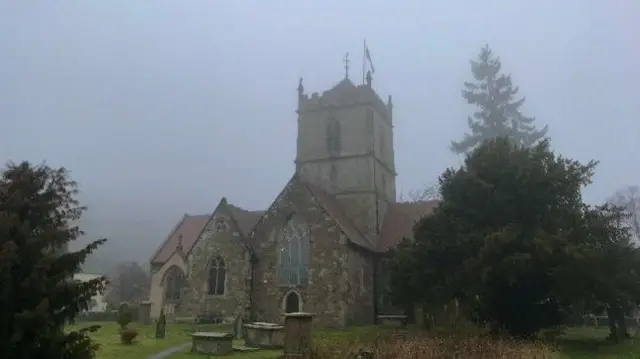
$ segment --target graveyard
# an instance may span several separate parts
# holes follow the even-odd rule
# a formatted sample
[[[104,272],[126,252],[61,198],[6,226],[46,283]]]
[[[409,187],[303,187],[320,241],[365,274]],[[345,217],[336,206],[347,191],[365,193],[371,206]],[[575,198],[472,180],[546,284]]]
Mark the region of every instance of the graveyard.
[[[131,345],[121,343],[119,325],[114,322],[79,323],[67,329],[74,330],[96,324],[102,327],[90,336],[100,345],[96,359],[131,359],[135,358],[162,359],[191,359],[216,357],[220,356],[238,358],[280,358],[288,351],[294,353],[288,357],[323,358],[404,358],[420,353],[425,358],[438,358],[454,345],[462,357],[485,358],[516,358],[561,359],[580,358],[584,359],[635,358],[640,351],[640,341],[636,335],[625,343],[614,345],[606,340],[608,329],[605,323],[580,325],[570,328],[558,338],[519,342],[511,339],[502,340],[473,334],[461,327],[444,328],[444,332],[423,332],[414,325],[404,328],[392,323],[337,329],[314,327],[303,312],[303,322],[297,321],[290,323],[288,332],[286,322],[276,328],[268,328],[269,324],[246,323],[244,331],[240,332],[231,324],[196,324],[188,322],[170,322],[163,328],[156,323],[132,323],[128,326],[137,330],[139,334]],[[267,332],[282,330],[283,336],[271,343],[264,342],[258,343],[248,329],[263,326]],[[197,343],[204,337],[211,337],[215,340],[229,340],[230,347],[222,348],[227,351],[217,354],[213,351],[197,353],[199,350],[211,348]]]

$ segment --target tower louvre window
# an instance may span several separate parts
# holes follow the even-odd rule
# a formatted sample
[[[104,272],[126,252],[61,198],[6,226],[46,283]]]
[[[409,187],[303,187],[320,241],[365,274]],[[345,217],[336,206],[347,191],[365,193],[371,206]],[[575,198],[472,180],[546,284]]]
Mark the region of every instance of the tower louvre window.
[[[326,131],[327,139],[327,147],[329,154],[334,155],[338,155],[341,151],[341,129],[340,122],[333,117],[328,120],[327,125]]]

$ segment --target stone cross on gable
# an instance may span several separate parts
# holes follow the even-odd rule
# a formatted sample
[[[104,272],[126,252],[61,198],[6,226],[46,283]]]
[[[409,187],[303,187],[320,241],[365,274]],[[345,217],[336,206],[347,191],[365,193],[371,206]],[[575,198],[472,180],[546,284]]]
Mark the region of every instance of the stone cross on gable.
[[[178,239],[177,248],[180,251],[184,250],[183,249],[183,243],[182,238],[183,238],[182,234],[180,234]]]

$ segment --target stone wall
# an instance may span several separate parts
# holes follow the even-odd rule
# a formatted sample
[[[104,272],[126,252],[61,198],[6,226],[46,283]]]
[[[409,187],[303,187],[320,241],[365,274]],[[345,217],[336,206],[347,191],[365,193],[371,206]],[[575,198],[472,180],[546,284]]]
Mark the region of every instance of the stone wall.
[[[374,261],[372,256],[363,250],[353,246],[349,246],[348,251],[348,257],[349,279],[350,287],[348,299],[349,311],[348,309],[347,325],[369,325],[374,324],[375,320],[374,305],[375,300],[374,283]]]
[[[347,239],[334,221],[313,198],[305,187],[294,179],[284,190],[255,229],[253,239],[259,258],[254,267],[252,300],[253,306],[253,315],[255,320],[283,323],[284,319],[284,298],[292,289],[301,295],[302,311],[317,313],[316,322],[320,326],[341,327],[347,324],[350,281],[348,269],[348,249]],[[277,251],[280,232],[289,217],[294,213],[310,225],[310,249],[309,280],[308,284],[295,288],[279,286],[277,274]]]
[[[251,259],[245,240],[232,219],[226,206],[222,203],[217,209],[211,220],[205,227],[189,256],[189,279],[188,289],[184,301],[185,315],[194,316],[199,314],[212,313],[218,314],[227,322],[232,322],[239,315],[244,316],[248,315],[250,304],[249,297],[251,278]],[[212,258],[218,255],[224,260],[226,272],[225,289],[223,295],[213,295],[208,293],[209,270]]]
[[[151,281],[149,295],[149,299],[151,302],[151,307],[150,314],[152,318],[159,318],[160,312],[164,305],[164,277],[168,269],[174,266],[180,268],[185,274],[187,271],[187,264],[184,257],[176,251],[160,268],[154,267],[151,276]]]

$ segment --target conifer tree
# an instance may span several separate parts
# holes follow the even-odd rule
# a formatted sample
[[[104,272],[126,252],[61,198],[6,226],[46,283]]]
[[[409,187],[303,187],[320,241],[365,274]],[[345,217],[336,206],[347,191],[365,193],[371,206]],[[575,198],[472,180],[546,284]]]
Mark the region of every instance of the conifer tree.
[[[67,332],[64,327],[76,317],[79,312],[88,309],[92,296],[105,289],[106,279],[100,278],[83,283],[73,280],[73,276],[90,253],[106,240],[98,240],[75,252],[68,251],[68,244],[82,234],[77,225],[84,208],[76,202],[77,187],[64,168],[54,169],[43,164],[35,166],[27,162],[16,164],[10,163],[0,176],[0,356],[15,359],[90,359],[94,357],[97,345],[92,342],[88,334],[97,327]]]
[[[548,129],[548,125],[538,131],[534,124],[535,119],[521,114],[521,108],[526,98],[517,98],[518,88],[512,84],[511,74],[501,74],[501,63],[499,58],[494,56],[487,44],[481,51],[477,59],[471,61],[472,82],[465,82],[462,94],[467,102],[478,108],[468,119],[468,125],[471,133],[466,133],[461,141],[452,141],[451,149],[455,154],[469,153],[486,140],[498,137],[507,137],[515,143],[526,147],[530,147],[538,142],[546,136]]]

